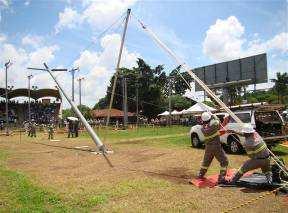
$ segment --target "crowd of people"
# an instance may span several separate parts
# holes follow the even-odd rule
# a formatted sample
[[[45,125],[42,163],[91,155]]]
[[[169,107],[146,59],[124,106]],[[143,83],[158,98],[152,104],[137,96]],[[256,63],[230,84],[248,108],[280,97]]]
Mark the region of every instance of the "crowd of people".
[[[33,119],[39,124],[49,124],[52,120],[52,122],[56,122],[58,120],[58,116],[60,108],[60,103],[55,103],[55,102],[47,104],[48,103],[43,103],[39,101],[31,101],[30,106],[31,119]],[[23,104],[18,101],[11,100],[7,103],[9,104],[8,113],[8,117],[9,123],[14,123],[15,125],[29,119],[29,111],[28,102],[24,100]],[[5,122],[6,122],[6,102],[1,100],[0,105],[0,122],[1,120]]]

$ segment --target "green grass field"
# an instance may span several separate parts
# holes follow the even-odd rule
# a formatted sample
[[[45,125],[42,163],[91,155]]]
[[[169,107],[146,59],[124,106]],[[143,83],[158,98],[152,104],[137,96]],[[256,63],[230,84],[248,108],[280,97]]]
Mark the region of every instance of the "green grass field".
[[[145,128],[115,131],[96,130],[100,137],[116,150],[115,156],[111,156],[113,162],[134,165],[140,170],[150,170],[147,172],[131,172],[127,175],[121,171],[110,171],[106,164],[102,166],[94,157],[85,153],[68,150],[59,151],[55,148],[55,155],[45,153],[49,147],[41,147],[33,143],[39,142],[51,145],[55,145],[46,139],[47,135],[40,133],[35,140],[23,136],[21,143],[17,135],[7,139],[5,136],[0,137],[0,212],[89,212],[93,211],[108,212],[149,212],[153,211],[178,212],[205,212],[217,205],[212,212],[216,212],[226,208],[236,199],[243,199],[243,193],[235,190],[225,194],[222,190],[198,189],[185,184],[185,180],[180,182],[172,176],[186,175],[190,176],[191,172],[183,172],[185,168],[194,172],[198,170],[199,163],[193,164],[194,160],[201,158],[203,150],[192,149],[188,134],[189,128],[185,127]],[[75,147],[82,144],[94,146],[88,134],[83,132],[78,139],[67,139],[65,134],[55,135],[63,142],[59,142],[61,146]],[[285,207],[279,204],[280,200],[275,199],[268,205],[264,202],[259,204],[259,209],[269,213],[272,207],[279,212],[285,212]],[[274,148],[275,153],[284,158],[288,162],[288,149],[282,146],[278,146]],[[234,167],[239,166],[246,157],[233,155],[228,157]],[[217,164],[213,164],[209,172],[218,172]],[[244,194],[246,199],[255,197],[253,193]],[[128,155],[117,157],[117,153],[126,153],[128,151]],[[90,167],[93,162],[97,163],[89,173]],[[44,153],[39,155],[24,154],[31,153]],[[253,212],[255,208],[251,207],[249,212]],[[77,156],[77,161],[71,162]],[[75,174],[80,176],[74,179]],[[63,169],[55,171],[58,167]],[[129,154],[134,152],[133,157]],[[162,156],[162,152],[167,153]],[[40,165],[36,161],[41,161]],[[205,206],[201,205],[205,201]],[[101,178],[104,174],[105,178]]]

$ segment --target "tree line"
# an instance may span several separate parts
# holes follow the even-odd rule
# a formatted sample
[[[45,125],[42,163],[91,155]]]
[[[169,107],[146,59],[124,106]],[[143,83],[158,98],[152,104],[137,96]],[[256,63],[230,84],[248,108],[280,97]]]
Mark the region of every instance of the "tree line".
[[[138,109],[141,115],[147,117],[148,119],[153,118],[163,111],[168,110],[169,96],[169,91],[171,92],[171,108],[179,111],[185,109],[186,109],[196,103],[195,102],[182,96],[188,88],[186,82],[191,82],[192,80],[191,76],[186,72],[182,72],[183,79],[179,74],[181,71],[181,66],[177,67],[167,74],[164,69],[164,65],[158,65],[153,67],[148,64],[142,59],[138,57],[137,66],[130,69],[126,68],[122,68],[118,71],[118,75],[116,83],[116,87],[112,107],[118,109],[122,110],[123,102],[122,82],[123,78],[126,78],[127,90],[127,104],[129,112],[136,112],[136,91],[138,88]],[[243,93],[244,86],[239,86],[235,87],[231,86],[228,89],[228,93],[230,97],[230,105],[241,104],[243,100],[247,100],[248,103],[263,102],[288,104],[288,72],[283,73],[277,73],[276,78],[271,80],[274,84],[273,88],[263,91],[254,91],[247,93]],[[109,106],[115,74],[111,78],[106,91],[106,95],[102,98],[94,105],[93,109],[104,109],[109,108]],[[80,108],[86,118],[91,118],[89,107],[82,105]],[[72,110],[68,109],[63,111],[63,117],[72,116]],[[205,103],[212,106],[216,103],[210,102]],[[171,83],[171,91],[169,88],[169,83]]]

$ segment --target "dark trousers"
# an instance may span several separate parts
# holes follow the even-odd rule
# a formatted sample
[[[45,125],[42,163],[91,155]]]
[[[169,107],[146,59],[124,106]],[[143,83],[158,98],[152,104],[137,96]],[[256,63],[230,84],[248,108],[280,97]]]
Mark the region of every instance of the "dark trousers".
[[[215,157],[220,164],[220,174],[219,178],[225,178],[226,173],[228,164],[228,159],[220,143],[218,144],[214,144],[212,145],[206,144],[205,149],[205,151],[201,167],[201,168],[198,175],[201,179],[205,175],[211,163],[214,158]]]

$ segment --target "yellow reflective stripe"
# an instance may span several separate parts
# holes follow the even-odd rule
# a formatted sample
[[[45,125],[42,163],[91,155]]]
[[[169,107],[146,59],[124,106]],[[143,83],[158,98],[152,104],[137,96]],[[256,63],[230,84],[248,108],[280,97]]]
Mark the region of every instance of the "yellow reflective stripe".
[[[205,141],[213,138],[220,135],[218,130],[217,132],[216,132],[213,134],[209,136],[207,136],[205,137],[204,135],[204,139]]]
[[[220,171],[228,170],[227,169],[227,167],[220,167]]]
[[[207,169],[209,168],[205,166],[201,166],[201,169]]]
[[[238,173],[243,174],[243,168],[241,167],[238,169]]]
[[[261,151],[267,147],[265,143],[262,144],[264,145],[262,145],[257,149],[253,151],[247,151],[247,153],[248,155],[255,154]]]

